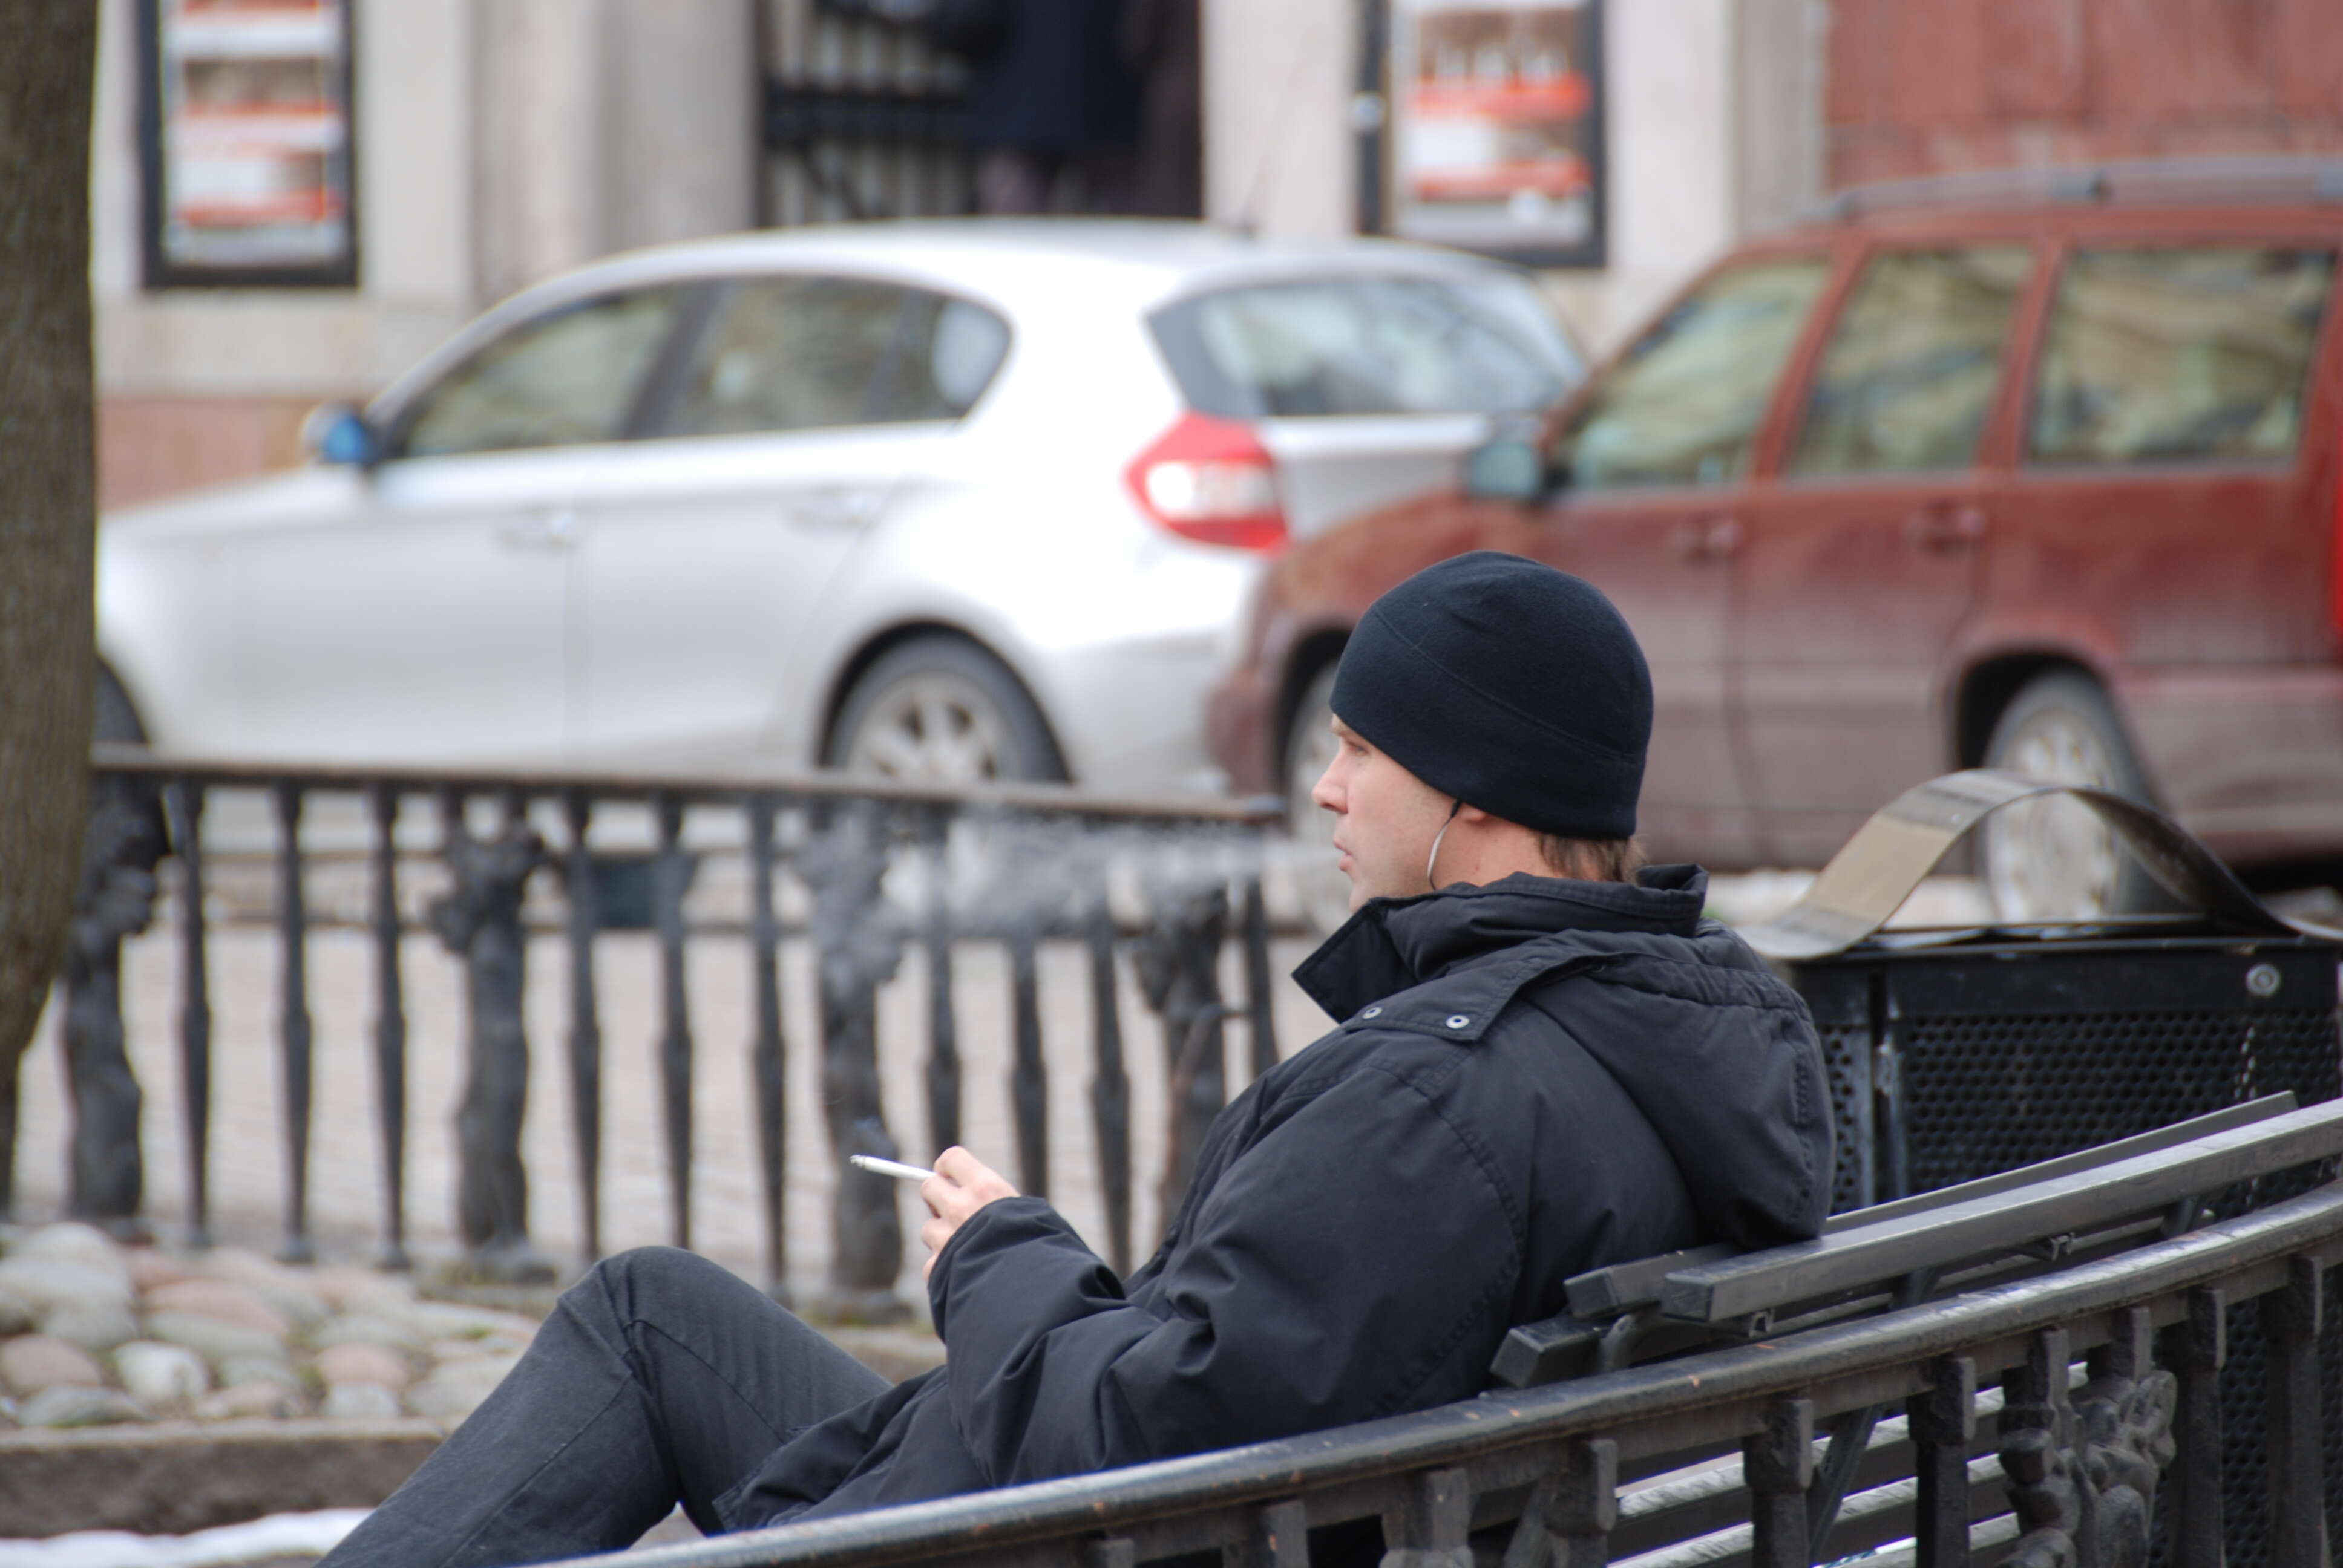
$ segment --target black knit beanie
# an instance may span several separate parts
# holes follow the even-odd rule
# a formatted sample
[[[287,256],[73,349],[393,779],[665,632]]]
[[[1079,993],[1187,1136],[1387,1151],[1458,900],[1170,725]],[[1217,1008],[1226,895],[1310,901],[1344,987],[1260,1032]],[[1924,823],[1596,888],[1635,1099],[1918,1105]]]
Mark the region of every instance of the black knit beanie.
[[[1623,839],[1635,832],[1637,803],[1653,715],[1652,684],[1642,649],[1624,619],[1600,589],[1580,578],[1517,556],[1481,550],[1442,561],[1406,578],[1370,605],[1343,651],[1331,698],[1333,712],[1364,739],[1437,790],[1531,829],[1576,839]]]

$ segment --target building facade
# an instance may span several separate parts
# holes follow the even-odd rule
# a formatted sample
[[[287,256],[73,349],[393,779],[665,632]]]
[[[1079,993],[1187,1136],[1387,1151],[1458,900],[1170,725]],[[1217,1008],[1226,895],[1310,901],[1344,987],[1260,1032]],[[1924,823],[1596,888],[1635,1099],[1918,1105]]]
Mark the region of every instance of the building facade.
[[[966,211],[975,197],[970,157],[953,140],[960,66],[860,0],[104,0],[93,186],[102,500],[117,506],[297,461],[301,418],[321,399],[367,396],[484,307],[527,284],[612,250],[750,226]],[[1564,316],[1590,347],[1608,347],[1704,263],[1742,236],[1791,220],[1837,184],[1978,167],[2177,154],[2343,150],[2343,31],[2322,23],[2330,0],[1985,0],[1948,6],[1895,0],[1200,0],[1203,216],[1273,236],[1330,236],[1378,228],[1503,236],[1503,226],[1438,230],[1439,211],[1523,219],[1520,256],[1544,269]],[[284,203],[285,169],[327,189],[303,215],[346,219],[347,266],[297,277],[157,266],[206,219],[199,196]],[[318,120],[262,100],[299,76],[283,52],[330,22],[343,73]],[[223,135],[277,136],[283,156],[263,171]]]

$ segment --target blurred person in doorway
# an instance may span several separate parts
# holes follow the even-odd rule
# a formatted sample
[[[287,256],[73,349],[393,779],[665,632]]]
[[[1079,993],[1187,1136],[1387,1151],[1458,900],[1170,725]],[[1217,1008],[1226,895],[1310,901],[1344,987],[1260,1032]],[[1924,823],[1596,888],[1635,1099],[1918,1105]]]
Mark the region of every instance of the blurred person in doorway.
[[[1140,125],[1140,89],[1118,45],[1123,0],[938,0],[921,21],[922,31],[936,46],[960,56],[967,64],[965,140],[975,157],[978,210],[990,216],[1122,210],[1128,206],[1132,151]]]
[[[1202,217],[1201,95],[1202,87],[1199,0],[1125,0],[1119,41],[1124,61],[1140,82],[1141,108],[1127,209],[1135,216],[1191,219]]]
[[[1294,975],[1339,1025],[1262,1074],[1215,1120],[1156,1257],[1121,1280],[1046,1201],[1022,1194],[965,1150],[946,1149],[924,1183],[929,1299],[947,1364],[892,1387],[744,1282],[692,1253],[649,1247],[601,1261],[565,1295],[516,1369],[414,1476],[327,1559],[327,1568],[435,1568],[538,1562],[623,1547],[680,1505],[704,1532],[745,1531],[1232,1446],[1463,1401],[1479,1392],[1508,1329],[1562,1311],[1566,1279],[1589,1269],[1711,1241],[1756,1248],[1816,1235],[1831,1192],[1832,1122],[1817,1040],[1805,1006],[1734,934],[1703,914],[1706,877],[1694,866],[1641,868],[1633,836],[1654,702],[1646,661],[1619,612],[1591,584],[1520,557],[1477,551],[1426,568],[1372,605],[1343,651],[1332,699],[1340,749],[1318,785],[1357,911]],[[1316,1560],[1376,1562],[1383,1542],[1372,1519]]]

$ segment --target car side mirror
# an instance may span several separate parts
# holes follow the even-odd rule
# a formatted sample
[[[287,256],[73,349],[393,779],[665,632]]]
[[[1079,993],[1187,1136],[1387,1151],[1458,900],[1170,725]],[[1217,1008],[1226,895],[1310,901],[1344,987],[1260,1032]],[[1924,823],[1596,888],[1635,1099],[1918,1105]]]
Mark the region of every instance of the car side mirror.
[[[330,402],[315,408],[305,419],[301,432],[303,447],[316,461],[328,465],[371,468],[381,457],[379,437],[356,406],[343,402]]]
[[[1466,458],[1463,478],[1463,492],[1473,498],[1530,502],[1542,498],[1549,489],[1549,477],[1544,457],[1537,447],[1525,440],[1505,437],[1493,440],[1474,449]]]

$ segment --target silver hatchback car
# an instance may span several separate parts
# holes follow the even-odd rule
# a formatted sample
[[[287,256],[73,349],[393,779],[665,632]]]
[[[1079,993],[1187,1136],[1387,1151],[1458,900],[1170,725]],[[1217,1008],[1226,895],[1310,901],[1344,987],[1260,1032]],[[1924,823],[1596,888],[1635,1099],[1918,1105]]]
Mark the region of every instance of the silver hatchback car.
[[[488,313],[365,407],[320,410],[305,469],[108,516],[101,528],[99,613],[108,729],[176,750],[266,759],[854,769],[916,779],[1071,779],[1101,790],[1160,792],[1216,786],[1202,730],[1202,695],[1233,658],[1243,606],[1267,557],[1292,538],[1446,478],[1498,414],[1548,407],[1582,367],[1532,281],[1508,267],[1441,251],[1373,241],[1287,246],[1183,224],[964,221],[755,234],[650,250],[595,264],[527,291]]]

